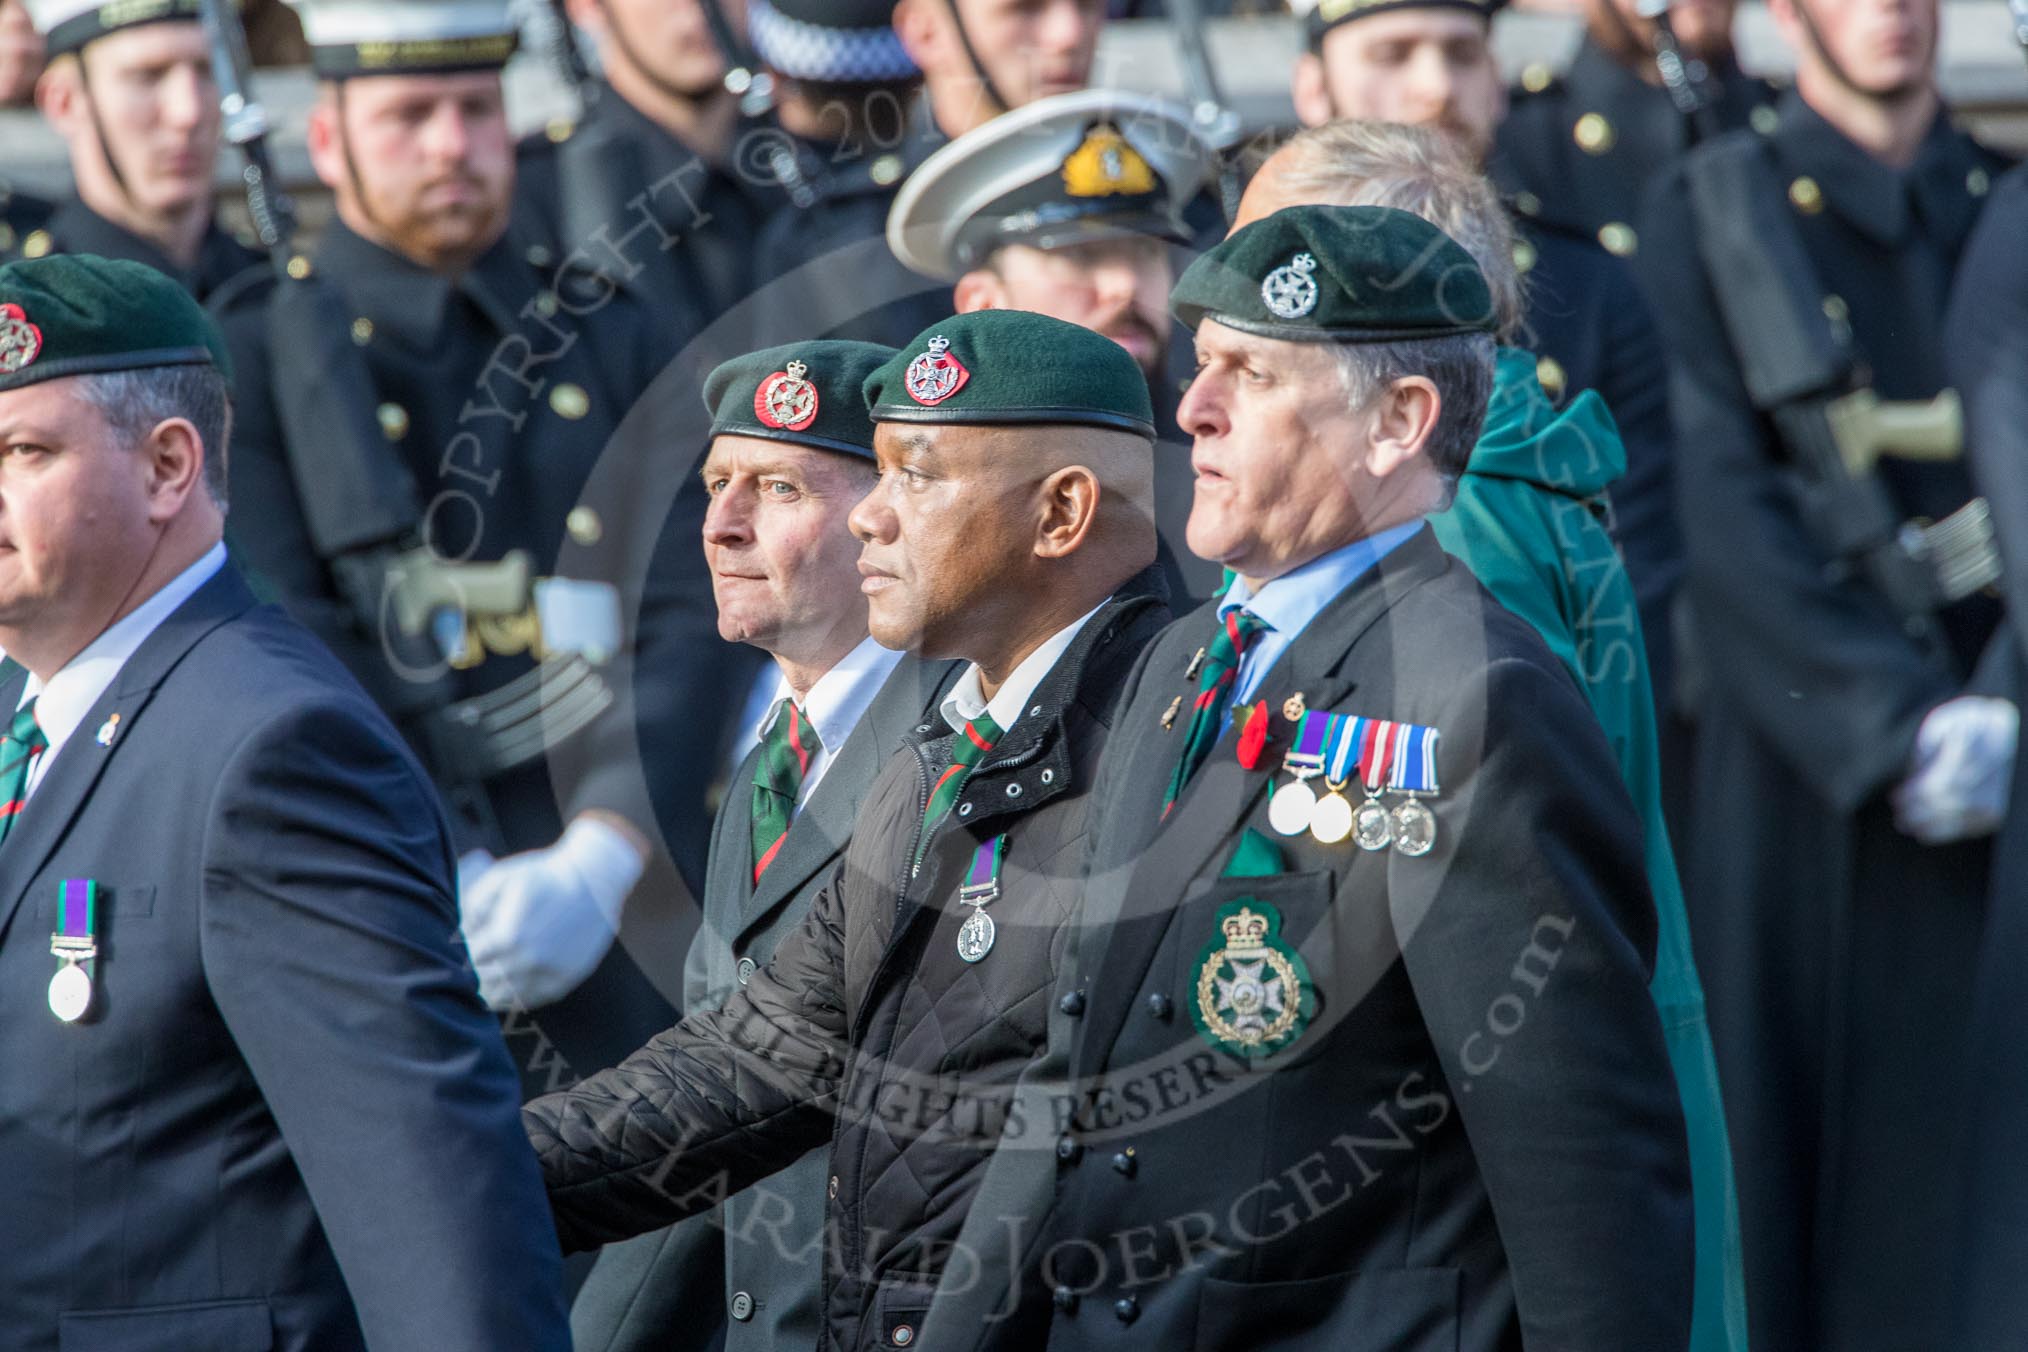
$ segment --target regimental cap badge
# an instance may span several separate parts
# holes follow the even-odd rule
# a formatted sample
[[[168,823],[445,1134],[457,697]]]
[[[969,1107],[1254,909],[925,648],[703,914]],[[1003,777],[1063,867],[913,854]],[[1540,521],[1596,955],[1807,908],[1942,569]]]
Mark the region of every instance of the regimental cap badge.
[[[970,373],[957,358],[951,355],[949,340],[939,334],[929,340],[926,351],[912,360],[905,374],[905,386],[912,399],[925,406],[934,406],[947,400],[967,383]]]
[[[766,426],[782,430],[803,431],[815,422],[819,409],[819,395],[816,386],[806,379],[808,368],[804,362],[791,360],[782,371],[775,372],[762,382],[756,393],[754,406],[757,418]]]
[[[1063,163],[1061,170],[1065,192],[1073,198],[1091,198],[1121,195],[1141,195],[1157,192],[1160,181],[1147,161],[1110,122],[1100,122],[1091,127],[1080,145]]]
[[[1286,264],[1271,271],[1262,283],[1261,297],[1268,310],[1279,318],[1293,320],[1309,315],[1317,306],[1319,295],[1318,287],[1313,275],[1316,265],[1315,255],[1305,252],[1297,254]]]
[[[32,364],[42,352],[43,336],[40,328],[29,322],[26,314],[20,306],[9,303],[0,305],[0,376],[13,374]]]

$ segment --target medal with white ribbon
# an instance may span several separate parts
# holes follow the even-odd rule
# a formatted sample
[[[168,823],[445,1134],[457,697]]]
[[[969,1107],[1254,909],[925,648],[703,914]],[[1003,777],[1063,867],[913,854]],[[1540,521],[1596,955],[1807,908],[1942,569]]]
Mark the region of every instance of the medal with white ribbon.
[[[980,844],[976,850],[958,897],[960,904],[974,908],[960,928],[956,942],[957,952],[965,963],[977,963],[990,953],[996,938],[996,924],[985,908],[1001,894],[1000,875],[1007,837],[1003,833]]]
[[[1437,794],[1436,753],[1440,733],[1437,729],[1405,724],[1397,726],[1398,746],[1389,785],[1408,800],[1393,809],[1391,820],[1394,847],[1401,854],[1414,857],[1428,853],[1435,841],[1436,820],[1432,811],[1417,799]]]
[[[1376,735],[1376,720],[1359,717],[1342,718],[1333,742],[1325,776],[1328,795],[1320,805],[1312,834],[1322,843],[1335,844],[1352,835],[1366,848],[1377,848],[1367,844],[1370,832],[1370,797],[1355,810],[1342,791],[1365,764]]]
[[[60,882],[58,908],[58,930],[52,935],[51,952],[61,962],[48,987],[48,1003],[53,1014],[64,1023],[76,1023],[89,1009],[93,994],[92,967],[98,955],[96,939],[97,882],[86,879],[67,879]]]
[[[1272,789],[1269,805],[1269,822],[1272,829],[1284,836],[1296,836],[1311,828],[1317,798],[1307,781],[1322,772],[1325,762],[1325,745],[1333,720],[1328,713],[1307,713],[1302,716],[1295,742],[1285,755],[1284,768],[1293,776],[1292,780]]]

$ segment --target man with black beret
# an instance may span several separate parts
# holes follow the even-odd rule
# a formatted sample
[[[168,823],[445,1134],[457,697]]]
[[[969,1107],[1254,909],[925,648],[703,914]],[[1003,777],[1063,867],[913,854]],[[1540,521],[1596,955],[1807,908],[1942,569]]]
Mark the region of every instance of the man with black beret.
[[[1095,793],[1083,903],[1057,989],[1048,1052],[1024,1081],[1015,1106],[1027,1132],[1004,1139],[963,1237],[984,1280],[945,1286],[926,1346],[1337,1349],[1683,1348],[1691,1315],[1692,1225],[1684,1128],[1659,1020],[1646,988],[1656,937],[1637,818],[1595,717],[1534,630],[1500,606],[1438,545],[1425,517],[1443,508],[1477,438],[1493,374],[1493,298],[1470,255],[1419,217],[1385,208],[1293,206],[1242,229],[1187,270],[1174,295],[1178,318],[1195,329],[1201,370],[1181,406],[1198,476],[1191,545],[1237,574],[1226,594],[1165,630],[1130,677]]]
[[[262,260],[247,245],[219,227],[214,218],[214,174],[220,139],[220,110],[196,0],[28,0],[28,10],[47,46],[50,62],[35,85],[38,108],[67,146],[75,186],[73,194],[44,219],[11,229],[12,238],[0,237],[0,257],[38,258],[56,252],[82,252],[142,262],[175,278],[203,302],[230,280]]]
[[[0,1342],[13,1352],[94,1346],[335,1352],[568,1347],[554,1238],[545,1225],[538,1176],[517,1123],[515,1073],[458,941],[453,839],[428,780],[382,714],[309,632],[256,600],[222,545],[229,400],[223,342],[196,302],[168,277],[139,263],[65,254],[0,268],[0,649],[0,710],[0,1135],[0,1227],[11,1239],[0,1273]]]
[[[704,392],[714,434],[701,473],[712,502],[702,530],[724,639],[765,650],[778,673],[777,692],[717,814],[703,898],[703,923],[685,965],[684,1013],[714,1011],[771,959],[777,945],[796,929],[837,867],[867,788],[911,730],[933,717],[960,666],[880,646],[871,636],[849,514],[877,482],[873,436],[860,391],[865,378],[895,354],[877,345],[835,340],[791,344],[730,360],[709,374]],[[606,1247],[572,1307],[577,1351],[698,1347],[721,1337],[727,1352],[814,1346],[819,1331],[827,1154],[813,1148],[797,1164],[726,1200],[718,1212]]]
[[[1150,411],[1140,372],[1120,347],[1085,329],[1021,311],[985,311],[933,326],[864,381],[881,479],[852,515],[872,634],[884,645],[969,664],[935,715],[918,724],[866,794],[849,845],[803,923],[717,1012],[693,1015],[614,1069],[525,1110],[567,1248],[614,1240],[698,1210],[829,1142],[823,1347],[864,1349],[914,1346],[938,1276],[966,1264],[952,1248],[989,1153],[1002,1134],[1008,1092],[1042,1042],[1065,922],[1076,904],[1093,774],[1125,673],[1168,612],[1151,588],[1154,533],[1148,514]]]

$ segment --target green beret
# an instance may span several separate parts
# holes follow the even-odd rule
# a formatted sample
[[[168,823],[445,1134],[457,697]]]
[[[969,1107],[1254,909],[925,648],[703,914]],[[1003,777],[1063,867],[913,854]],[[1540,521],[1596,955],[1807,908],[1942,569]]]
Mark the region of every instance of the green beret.
[[[866,378],[862,390],[873,421],[986,425],[1080,424],[1119,429],[1154,438],[1153,413],[1146,380],[1136,362],[1116,343],[1091,330],[1036,313],[1014,310],[983,310],[952,318],[929,328]]]
[[[59,254],[0,266],[0,392],[63,377],[180,365],[211,365],[229,377],[230,364],[221,334],[196,301],[173,279],[143,264],[84,254]]]
[[[782,441],[872,458],[873,427],[861,399],[861,385],[868,375],[896,355],[892,347],[859,341],[824,340],[782,345],[729,360],[712,370],[704,383],[705,404],[712,414],[711,436],[738,435]]]
[[[1438,228],[1413,213],[1386,207],[1289,206],[1241,229],[1192,262],[1170,296],[1174,314],[1192,330],[1206,317],[1243,332],[1284,340],[1348,343],[1406,341],[1495,330],[1498,318],[1486,279],[1469,253]]]
[[[1343,24],[1378,13],[1411,8],[1446,8],[1461,9],[1483,17],[1490,25],[1493,15],[1505,6],[1508,0],[1319,0],[1305,20],[1306,35],[1312,51],[1320,51],[1324,35],[1330,30]]]

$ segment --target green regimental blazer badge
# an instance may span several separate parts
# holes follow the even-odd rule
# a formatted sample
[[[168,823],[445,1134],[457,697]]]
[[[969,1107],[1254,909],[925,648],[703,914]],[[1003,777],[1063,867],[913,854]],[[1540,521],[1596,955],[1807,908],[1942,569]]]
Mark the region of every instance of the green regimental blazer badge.
[[[1201,1036],[1214,1046],[1240,1057],[1254,1059],[1266,1058],[1292,1044],[1315,1011],[1315,997],[1303,958],[1280,939],[1281,918],[1274,906],[1248,897],[1223,906],[1217,915],[1221,933],[1202,949],[1196,974],[1193,1018]]]

